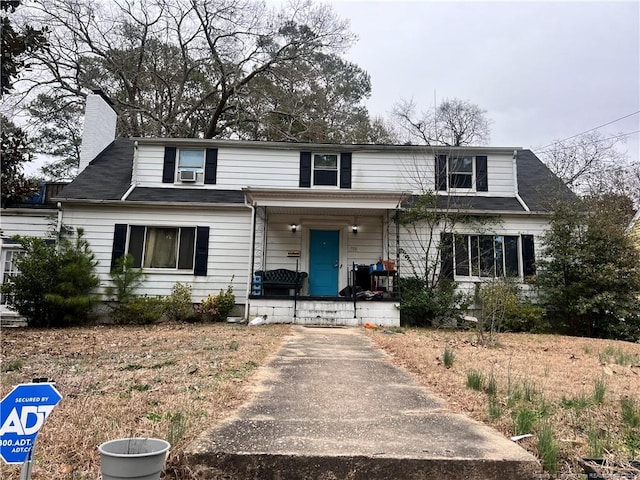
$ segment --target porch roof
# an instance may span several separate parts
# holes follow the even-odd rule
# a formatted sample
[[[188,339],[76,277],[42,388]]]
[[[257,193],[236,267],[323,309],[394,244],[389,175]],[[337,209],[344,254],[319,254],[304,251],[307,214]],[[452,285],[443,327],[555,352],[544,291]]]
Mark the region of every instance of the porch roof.
[[[383,191],[340,189],[333,190],[323,189],[310,189],[306,190],[281,188],[259,188],[245,187],[243,190],[247,198],[254,206],[312,208],[326,208],[346,210],[360,209],[367,210],[384,210],[400,208],[401,203],[410,194],[402,191]]]

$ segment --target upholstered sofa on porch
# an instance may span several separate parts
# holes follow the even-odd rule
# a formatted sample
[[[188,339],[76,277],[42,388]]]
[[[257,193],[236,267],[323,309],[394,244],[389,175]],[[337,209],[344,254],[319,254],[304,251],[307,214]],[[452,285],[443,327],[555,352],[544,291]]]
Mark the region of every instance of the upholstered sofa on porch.
[[[280,295],[289,296],[292,290],[296,290],[299,295],[305,279],[309,275],[305,272],[296,272],[292,270],[284,269],[273,269],[275,270],[256,271],[254,275],[254,294],[269,295]],[[258,284],[260,288],[255,288]]]

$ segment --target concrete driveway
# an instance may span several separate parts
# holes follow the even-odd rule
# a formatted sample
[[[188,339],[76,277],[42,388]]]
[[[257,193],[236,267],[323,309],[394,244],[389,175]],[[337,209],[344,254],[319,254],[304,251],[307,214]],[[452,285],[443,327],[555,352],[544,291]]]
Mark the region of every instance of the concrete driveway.
[[[498,479],[502,480],[534,478],[540,468],[535,458],[499,433],[464,416],[448,411],[443,401],[431,395],[406,372],[390,363],[385,353],[375,347],[360,328],[318,328],[295,326],[293,332],[270,363],[261,369],[255,397],[223,424],[204,434],[187,449],[187,462],[204,479],[367,479]]]

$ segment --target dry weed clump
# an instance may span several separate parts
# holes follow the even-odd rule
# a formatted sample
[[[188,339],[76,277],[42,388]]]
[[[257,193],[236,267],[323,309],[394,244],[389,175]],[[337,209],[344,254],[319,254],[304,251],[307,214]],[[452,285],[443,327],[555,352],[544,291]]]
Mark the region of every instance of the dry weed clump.
[[[561,472],[583,472],[577,464],[577,458],[600,456],[622,463],[640,455],[640,439],[635,448],[622,419],[621,399],[630,398],[640,406],[640,345],[627,342],[549,335],[518,334],[500,333],[498,344],[492,348],[478,346],[474,332],[445,330],[411,329],[401,334],[390,335],[378,332],[368,332],[374,341],[388,353],[395,363],[411,371],[431,392],[446,399],[451,409],[488,424],[509,436],[532,421],[536,430],[545,425],[551,425],[560,450],[557,468]],[[467,387],[468,376],[475,373],[484,376],[484,387],[479,391]],[[536,435],[520,442],[523,447],[538,455]],[[445,348],[455,354],[455,361],[446,369],[441,355]],[[633,430],[630,435],[636,435],[639,430]]]
[[[189,478],[181,463],[183,449],[188,442],[226,416],[250,396],[251,375],[280,345],[288,330],[288,326],[272,325],[255,328],[217,324],[191,325],[164,324],[144,327],[121,327],[105,326],[56,330],[2,329],[3,377],[1,391],[2,397],[15,385],[39,377],[53,379],[63,398],[45,423],[38,436],[32,479],[95,479],[99,477],[99,458],[96,445],[108,440],[131,436],[164,438],[172,444],[164,479]],[[0,465],[0,479],[15,479],[19,478],[19,466]]]

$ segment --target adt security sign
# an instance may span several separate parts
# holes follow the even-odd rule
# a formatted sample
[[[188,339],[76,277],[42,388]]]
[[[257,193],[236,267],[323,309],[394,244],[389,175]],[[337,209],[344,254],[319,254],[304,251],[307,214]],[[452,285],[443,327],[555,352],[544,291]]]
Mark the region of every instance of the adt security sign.
[[[7,463],[24,463],[35,441],[35,437],[47,417],[62,397],[52,383],[30,383],[17,385],[11,392],[4,397],[0,403],[0,457]]]

